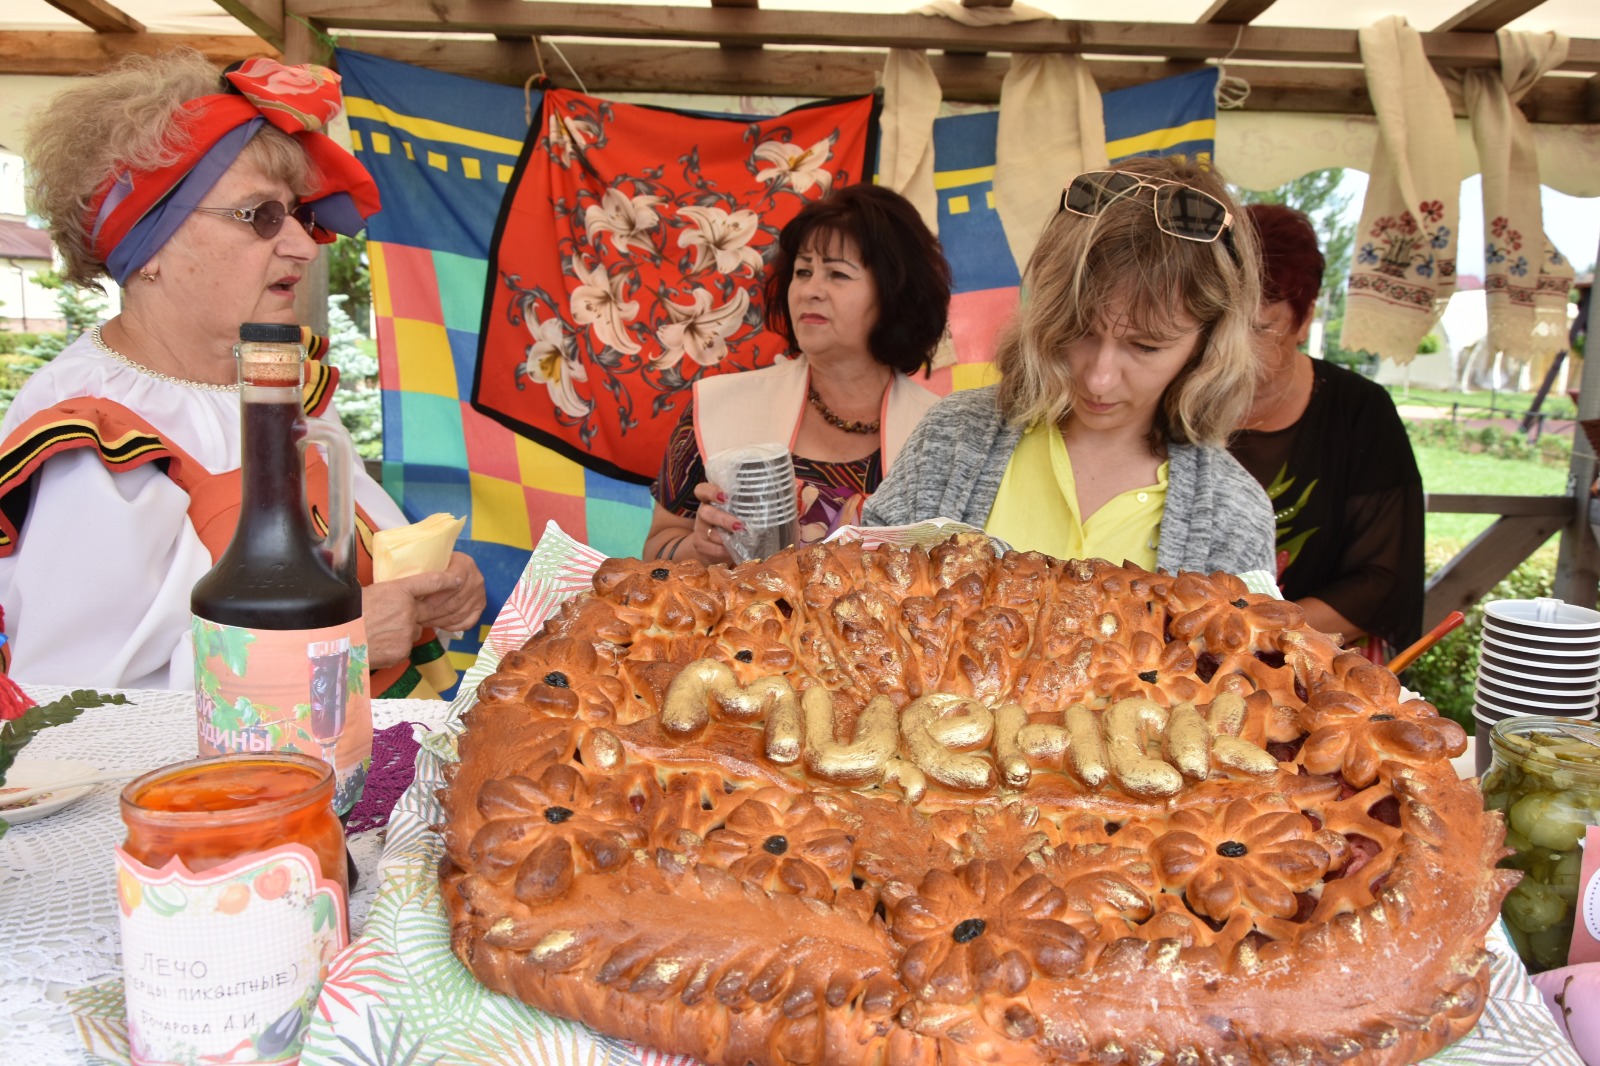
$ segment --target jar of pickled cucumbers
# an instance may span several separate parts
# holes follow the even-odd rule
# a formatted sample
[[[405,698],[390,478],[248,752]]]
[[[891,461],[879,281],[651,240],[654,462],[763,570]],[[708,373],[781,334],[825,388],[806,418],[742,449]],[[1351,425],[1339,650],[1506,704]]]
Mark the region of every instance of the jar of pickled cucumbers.
[[[1487,809],[1503,811],[1507,821],[1506,846],[1515,850],[1500,866],[1522,870],[1525,876],[1505,899],[1503,911],[1509,933],[1529,971],[1536,972],[1565,965],[1572,940],[1585,835],[1589,826],[1600,825],[1600,729],[1595,724],[1548,717],[1519,717],[1498,722],[1490,735],[1493,762],[1481,783]]]

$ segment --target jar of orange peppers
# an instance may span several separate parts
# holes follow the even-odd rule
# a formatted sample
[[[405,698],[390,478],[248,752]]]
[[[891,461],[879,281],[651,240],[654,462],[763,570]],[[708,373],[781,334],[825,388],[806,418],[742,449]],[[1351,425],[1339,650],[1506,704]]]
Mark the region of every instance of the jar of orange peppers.
[[[294,1063],[330,960],[348,941],[344,835],[332,809],[334,771],[319,759],[284,751],[223,756],[171,765],[138,778],[124,788],[120,802],[128,837],[117,853],[124,975],[131,1056],[134,1063]]]

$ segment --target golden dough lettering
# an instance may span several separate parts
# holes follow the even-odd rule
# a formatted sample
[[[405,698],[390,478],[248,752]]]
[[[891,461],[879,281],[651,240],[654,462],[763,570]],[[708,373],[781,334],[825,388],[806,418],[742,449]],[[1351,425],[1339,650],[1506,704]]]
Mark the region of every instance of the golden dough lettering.
[[[993,789],[996,781],[995,767],[986,759],[977,755],[959,753],[951,748],[987,745],[993,736],[995,716],[975,699],[944,694],[927,694],[912,702],[900,714],[900,733],[913,763],[931,778],[951,788],[968,791]]]
[[[806,690],[802,700],[805,733],[804,748],[806,767],[815,775],[836,783],[856,784],[874,781],[881,775],[883,768],[898,752],[897,721],[899,717],[892,702],[885,696],[875,697],[859,715],[854,740],[849,743],[838,742],[835,733],[836,724],[832,693],[820,686]]]
[[[729,667],[724,663],[709,659],[701,659],[689,664],[675,677],[668,690],[660,717],[663,730],[676,739],[689,739],[699,734],[709,724],[709,703],[714,701],[722,712],[722,716],[735,721],[748,722],[758,720],[770,703],[781,705],[794,703],[794,691],[786,679],[777,676],[761,678],[746,686],[740,686]]]
[[[875,696],[858,715],[851,738],[844,741],[832,691],[819,683],[798,697],[784,677],[766,677],[741,687],[727,664],[706,658],[687,665],[670,685],[661,714],[662,729],[673,739],[690,740],[708,727],[714,709],[719,720],[763,725],[765,756],[781,766],[802,762],[809,775],[845,786],[897,785],[908,802],[920,800],[930,781],[964,792],[1025,788],[1036,772],[1073,772],[1088,788],[1101,789],[1110,778],[1131,795],[1155,799],[1177,794],[1186,780],[1204,781],[1216,765],[1255,776],[1274,773],[1278,763],[1269,753],[1239,736],[1247,713],[1243,697],[1231,692],[1218,692],[1204,715],[1188,701],[1167,709],[1148,699],[1125,699],[1099,712],[1077,702],[1064,709],[1061,724],[1029,721],[1027,709],[1013,702],[992,710],[973,697],[927,693],[898,710],[887,696]],[[599,765],[615,765],[621,758],[620,744],[608,733],[592,742]]]

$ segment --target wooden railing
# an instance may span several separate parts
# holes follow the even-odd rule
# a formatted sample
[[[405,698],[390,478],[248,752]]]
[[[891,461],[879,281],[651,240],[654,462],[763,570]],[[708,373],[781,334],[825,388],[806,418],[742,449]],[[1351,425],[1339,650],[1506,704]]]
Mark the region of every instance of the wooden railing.
[[[1578,503],[1573,496],[1488,496],[1449,494],[1428,494],[1426,510],[1432,513],[1496,514],[1500,517],[1430,578],[1426,586],[1423,628],[1428,630],[1453,610],[1465,611],[1484,597],[1503,578],[1554,535],[1581,525],[1575,533],[1590,538],[1587,509],[1577,514]]]

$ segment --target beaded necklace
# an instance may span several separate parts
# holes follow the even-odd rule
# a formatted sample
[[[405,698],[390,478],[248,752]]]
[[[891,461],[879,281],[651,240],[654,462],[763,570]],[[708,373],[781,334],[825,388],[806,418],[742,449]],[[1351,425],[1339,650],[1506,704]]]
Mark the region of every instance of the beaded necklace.
[[[828,423],[845,432],[857,434],[876,434],[880,431],[881,419],[867,422],[844,419],[833,412],[824,404],[813,385],[808,388],[810,402]]]

